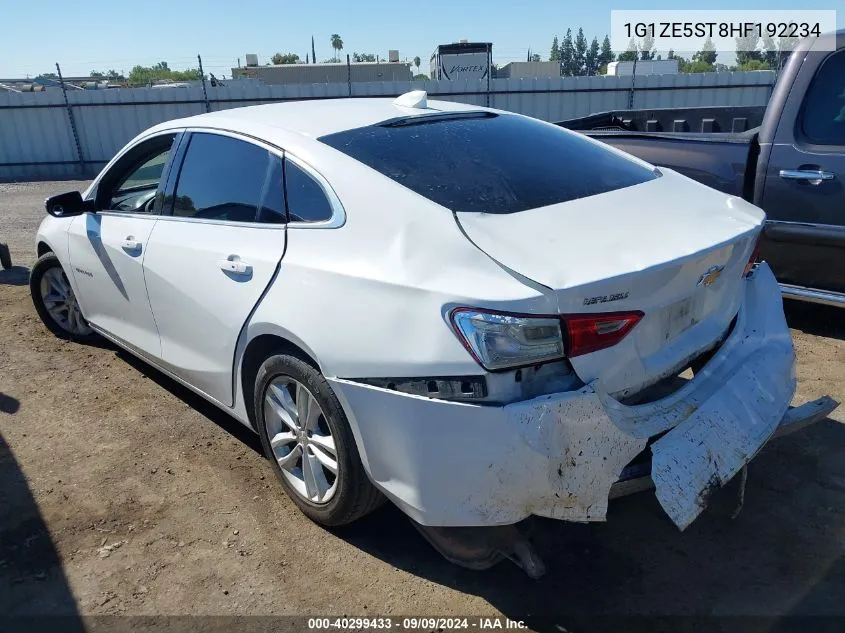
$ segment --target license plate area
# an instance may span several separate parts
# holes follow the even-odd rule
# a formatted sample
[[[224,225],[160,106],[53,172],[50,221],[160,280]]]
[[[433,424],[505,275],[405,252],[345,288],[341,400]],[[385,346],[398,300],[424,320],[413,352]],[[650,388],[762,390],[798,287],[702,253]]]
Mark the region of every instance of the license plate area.
[[[670,341],[674,339],[697,323],[697,302],[695,296],[690,296],[669,305],[664,311],[664,337],[666,341]]]

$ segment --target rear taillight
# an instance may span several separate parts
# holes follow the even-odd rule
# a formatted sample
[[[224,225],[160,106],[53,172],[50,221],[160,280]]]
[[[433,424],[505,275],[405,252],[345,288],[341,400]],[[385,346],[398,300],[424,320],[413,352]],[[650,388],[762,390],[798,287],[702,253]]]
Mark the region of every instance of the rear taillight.
[[[759,258],[760,244],[760,236],[758,236],[755,243],[752,253],[745,267],[744,271],[743,276],[747,276],[752,270],[757,262]]]
[[[633,329],[643,316],[643,312],[637,311],[611,313],[562,315],[567,335],[565,349],[567,357],[573,357],[593,352],[610,347],[618,343]]]
[[[567,357],[573,357],[611,347],[623,339],[636,325],[644,314],[638,311],[590,314],[552,315],[533,315],[498,312],[478,308],[458,307],[449,314],[455,334],[477,362],[489,371],[498,371],[551,362]]]

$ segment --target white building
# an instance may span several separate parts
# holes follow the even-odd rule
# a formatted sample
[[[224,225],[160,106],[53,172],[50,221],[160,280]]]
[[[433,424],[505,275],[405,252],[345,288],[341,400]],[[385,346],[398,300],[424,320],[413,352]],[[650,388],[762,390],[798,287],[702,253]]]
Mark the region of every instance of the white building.
[[[679,63],[677,59],[672,60],[628,61],[616,61],[608,63],[607,72],[607,76],[631,76],[634,72],[634,66],[636,63],[636,75],[654,75],[679,74]]]

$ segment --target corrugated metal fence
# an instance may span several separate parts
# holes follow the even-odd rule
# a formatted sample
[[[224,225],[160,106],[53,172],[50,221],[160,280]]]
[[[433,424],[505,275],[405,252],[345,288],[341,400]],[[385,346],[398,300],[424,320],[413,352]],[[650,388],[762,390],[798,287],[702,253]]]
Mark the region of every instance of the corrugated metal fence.
[[[632,77],[595,77],[520,79],[496,79],[489,81],[390,82],[295,85],[266,85],[232,82],[220,87],[207,87],[207,98],[201,86],[74,91],[67,92],[67,104],[63,92],[22,93],[0,92],[0,181],[75,178],[91,178],[132,136],[159,122],[215,110],[282,101],[353,97],[395,96],[414,89],[425,89],[433,98],[493,107],[552,121],[557,121],[608,110],[705,106],[765,105],[774,84],[774,72],[749,72],[639,76],[632,87]]]

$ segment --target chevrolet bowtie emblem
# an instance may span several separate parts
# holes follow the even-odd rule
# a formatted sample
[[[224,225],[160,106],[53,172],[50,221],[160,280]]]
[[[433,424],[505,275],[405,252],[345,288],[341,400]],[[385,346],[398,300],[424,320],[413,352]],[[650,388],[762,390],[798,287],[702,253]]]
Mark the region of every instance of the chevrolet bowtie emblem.
[[[709,268],[706,272],[702,274],[697,283],[697,286],[702,286],[709,287],[720,277],[725,267],[724,265],[720,266],[716,265]]]

